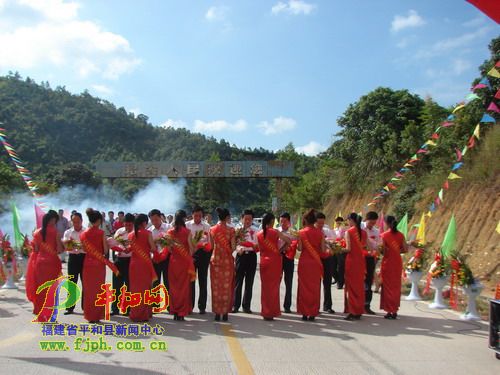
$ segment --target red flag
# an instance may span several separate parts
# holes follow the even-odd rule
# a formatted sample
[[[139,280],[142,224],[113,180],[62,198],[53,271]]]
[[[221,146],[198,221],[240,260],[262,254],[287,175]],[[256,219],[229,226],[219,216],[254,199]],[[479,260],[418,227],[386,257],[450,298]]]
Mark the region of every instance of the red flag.
[[[495,95],[496,100],[497,99],[500,99],[500,88]]]
[[[467,147],[469,148],[473,148],[475,145],[475,139],[474,135],[472,136],[471,136],[468,142],[468,143]]]
[[[457,160],[459,163],[462,159],[462,153],[460,149],[459,151],[458,147],[456,150]]]
[[[437,133],[433,133],[431,137],[431,138],[435,140],[439,139],[439,134]]]
[[[446,180],[443,185],[444,190],[445,189],[449,189],[449,184],[448,180]]]
[[[493,0],[466,0],[480,10],[485,14],[495,21],[498,25],[500,22],[500,7],[498,6],[498,2]]]
[[[500,113],[500,110],[497,105],[493,102],[491,102],[487,109],[488,111],[492,111],[498,113]]]
[[[37,228],[41,228],[42,227],[42,223],[43,217],[45,214],[45,213],[35,202],[35,210],[36,222]]]

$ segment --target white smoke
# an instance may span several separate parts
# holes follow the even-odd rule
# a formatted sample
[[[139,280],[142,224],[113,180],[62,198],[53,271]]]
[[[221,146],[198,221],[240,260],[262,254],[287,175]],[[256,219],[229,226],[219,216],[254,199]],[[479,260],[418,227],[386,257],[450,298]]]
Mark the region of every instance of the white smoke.
[[[180,180],[176,182],[172,182],[165,178],[153,180],[147,187],[137,192],[130,200],[125,199],[115,190],[109,187],[91,188],[85,186],[63,187],[57,192],[44,196],[42,200],[48,208],[56,210],[63,209],[65,217],[69,219],[71,211],[75,210],[81,213],[84,219],[84,227],[88,222],[84,211],[89,207],[106,213],[106,220],[108,211],[114,211],[116,219],[118,210],[127,213],[147,213],[152,209],[157,209],[166,214],[173,213],[178,209],[184,207],[184,196],[185,180]],[[33,197],[27,193],[19,193],[13,195],[11,199],[15,204],[19,212],[20,219],[19,223],[21,232],[30,236],[36,226]],[[13,231],[12,216],[10,210],[0,215],[0,230],[10,235],[12,240]]]

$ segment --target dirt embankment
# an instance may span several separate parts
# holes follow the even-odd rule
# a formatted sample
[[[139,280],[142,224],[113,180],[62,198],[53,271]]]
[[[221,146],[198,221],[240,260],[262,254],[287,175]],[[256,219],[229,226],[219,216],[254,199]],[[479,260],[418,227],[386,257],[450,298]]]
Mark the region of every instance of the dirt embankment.
[[[442,242],[452,214],[454,214],[457,222],[457,247],[463,255],[468,255],[467,260],[474,274],[486,286],[483,292],[487,297],[494,294],[495,286],[500,280],[500,234],[495,230],[500,220],[500,174],[486,183],[475,183],[454,180],[449,190],[445,191],[444,202],[431,217],[427,220],[426,231],[427,240],[431,249],[437,249]],[[372,198],[372,194],[354,194],[346,195],[340,199],[331,199],[324,208],[325,213],[331,223],[339,211],[346,215],[350,212],[359,212]],[[411,220],[410,225],[416,224],[419,220],[422,212],[426,212],[429,201],[436,195],[436,191],[429,191],[428,199],[423,200],[416,205],[417,212]],[[382,208],[385,214],[391,214],[393,203],[389,197],[384,204]]]

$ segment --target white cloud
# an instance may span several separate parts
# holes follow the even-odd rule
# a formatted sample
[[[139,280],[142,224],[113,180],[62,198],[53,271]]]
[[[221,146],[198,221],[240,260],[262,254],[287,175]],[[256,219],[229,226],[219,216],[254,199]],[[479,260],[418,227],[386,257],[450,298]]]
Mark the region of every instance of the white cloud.
[[[423,26],[427,22],[414,10],[409,10],[408,14],[407,16],[397,15],[393,18],[391,25],[391,32],[397,32],[407,28],[411,28]]]
[[[223,6],[211,6],[207,11],[205,15],[205,19],[211,22],[221,21],[225,20],[228,8]]]
[[[429,48],[422,49],[413,56],[420,59],[423,58],[430,58],[441,55],[447,55],[449,51],[456,50],[462,50],[468,45],[480,38],[484,36],[491,30],[489,26],[485,26],[473,32],[466,33],[456,37],[444,39],[439,41],[435,43]]]
[[[314,156],[326,150],[328,148],[327,147],[317,142],[313,141],[312,141],[307,144],[303,146],[296,147],[296,149],[295,149],[298,153],[302,153],[308,156]]]
[[[60,69],[68,69],[83,79],[91,75],[97,75],[107,79],[117,79],[122,75],[132,71],[142,62],[135,55],[127,39],[121,35],[105,30],[99,25],[91,21],[80,19],[78,15],[79,4],[73,1],[53,0],[1,0],[3,5],[0,9],[0,19],[8,21],[0,23],[0,67],[13,70],[46,67]]]
[[[463,23],[461,24],[465,27],[472,28],[476,28],[485,25],[487,19],[486,17],[481,15],[477,17]]]
[[[202,133],[209,132],[220,132],[224,131],[241,132],[246,130],[248,126],[247,122],[241,119],[233,123],[223,120],[218,120],[207,122],[200,120],[195,120],[193,128],[194,131]]]
[[[274,14],[284,13],[292,15],[298,15],[302,14],[307,15],[311,14],[317,7],[317,5],[300,0],[290,0],[287,2],[279,2],[272,7],[270,11]]]
[[[106,95],[108,96],[113,94],[114,92],[112,89],[105,85],[95,84],[91,86],[94,91],[95,91],[99,94]]]
[[[167,119],[167,120],[158,126],[165,128],[166,128],[170,127],[176,129],[183,128],[187,129],[188,127],[188,125],[184,122],[180,120]]]
[[[267,121],[263,121],[256,126],[266,135],[271,135],[278,134],[294,129],[296,126],[296,121],[291,118],[281,117],[281,116],[274,119],[271,123]]]
[[[460,75],[472,67],[472,65],[469,61],[462,59],[455,59],[452,64],[452,70],[455,75]]]
[[[129,113],[133,113],[136,117],[137,116],[142,113],[140,108],[136,107],[137,108],[133,108],[129,109]]]

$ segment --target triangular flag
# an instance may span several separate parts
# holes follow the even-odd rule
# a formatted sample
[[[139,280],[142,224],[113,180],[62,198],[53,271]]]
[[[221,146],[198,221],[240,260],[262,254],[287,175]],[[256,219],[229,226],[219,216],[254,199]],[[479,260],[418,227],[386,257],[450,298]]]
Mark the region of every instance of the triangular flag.
[[[422,213],[420,221],[418,228],[418,231],[416,237],[417,242],[422,245],[425,245],[426,241],[425,234],[425,214]]]
[[[402,219],[399,222],[397,226],[397,230],[401,232],[405,236],[405,240],[407,238],[408,234],[408,214],[406,213]]]
[[[487,74],[491,76],[496,78],[500,78],[500,74],[494,66]]]
[[[448,122],[449,121],[453,121],[456,117],[455,115],[451,114],[447,117]]]
[[[403,166],[406,167],[412,167],[413,165],[409,163],[407,163]]]
[[[497,121],[490,115],[485,113],[480,121],[482,123],[490,123],[490,122],[494,123]]]
[[[468,150],[468,146],[465,146],[463,150],[461,151],[462,155],[465,155],[466,154]]]
[[[446,258],[450,256],[455,250],[456,238],[456,223],[454,215],[453,214],[441,246],[441,252],[444,258]]]
[[[467,147],[469,148],[473,148],[475,145],[475,139],[474,135],[472,136],[471,136],[468,142]]]
[[[456,150],[457,160],[459,163],[462,159],[462,153],[458,148]]]
[[[491,102],[487,109],[488,111],[497,112],[495,113],[500,113],[500,109],[498,107],[494,102]]]
[[[425,144],[432,146],[436,146],[436,143],[431,140],[428,140]]]
[[[497,99],[500,99],[500,88],[495,95],[496,100]]]
[[[390,183],[389,184],[388,182],[387,187],[389,187],[389,189],[394,190],[396,189],[396,186],[394,184]]]
[[[443,196],[443,189],[440,189],[439,193],[438,191],[438,196],[441,201],[443,202],[444,201]]]
[[[449,127],[454,125],[454,123],[452,122],[445,122],[441,125],[444,127]]]
[[[439,206],[441,203],[441,201],[439,197],[437,197],[436,196],[435,201],[436,206]]]
[[[476,94],[475,93],[471,93],[466,96],[466,101],[469,102],[473,100],[481,98]]]
[[[496,62],[495,67],[500,67],[500,60]]]
[[[432,203],[431,204],[429,208],[430,211],[433,212],[436,210],[436,206],[434,202]]]
[[[463,162],[457,162],[459,163],[455,163],[452,168],[452,172],[453,171],[457,170],[463,166]]]
[[[480,83],[479,83],[474,86],[472,88],[473,92],[475,90],[482,89],[488,87],[487,85]]]
[[[437,133],[433,133],[431,137],[431,138],[435,140],[439,139],[439,134]]]
[[[432,212],[430,211],[429,210],[426,214],[426,216],[430,218],[431,216],[432,218]]]
[[[446,180],[443,185],[443,189],[449,189],[449,184],[448,180]]]
[[[483,77],[480,81],[479,83],[482,84],[486,85],[487,87],[491,87],[490,83],[487,77]]]
[[[448,177],[449,180],[460,179],[461,177],[454,173],[450,172],[449,176]]]
[[[496,232],[500,234],[500,221],[499,221],[496,228]]]
[[[461,104],[456,107],[455,108],[452,112],[453,113],[455,113],[461,109],[464,108],[465,105],[463,104]]]
[[[398,172],[396,172],[395,175],[395,177],[401,177],[404,175]]]
[[[473,135],[474,133],[474,136],[478,139],[480,139],[480,125],[478,124],[475,129]]]

